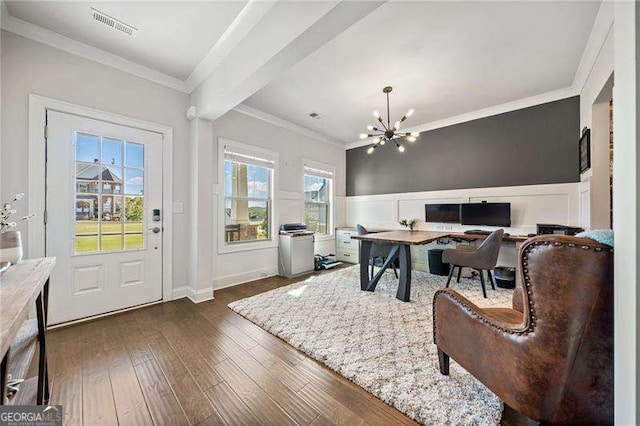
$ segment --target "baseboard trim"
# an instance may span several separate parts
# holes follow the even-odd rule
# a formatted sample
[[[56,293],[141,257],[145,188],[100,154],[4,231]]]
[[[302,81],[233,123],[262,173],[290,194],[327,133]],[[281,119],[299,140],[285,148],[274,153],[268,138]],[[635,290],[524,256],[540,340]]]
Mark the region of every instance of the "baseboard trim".
[[[173,289],[172,296],[172,300],[176,300],[182,298],[188,298],[194,303],[199,303],[214,299],[214,288],[210,287],[202,289],[195,291],[189,286],[184,286]]]
[[[214,279],[213,290],[218,290],[256,280],[274,276],[278,274],[278,270],[277,266],[271,267],[263,268],[237,274],[220,277]]]

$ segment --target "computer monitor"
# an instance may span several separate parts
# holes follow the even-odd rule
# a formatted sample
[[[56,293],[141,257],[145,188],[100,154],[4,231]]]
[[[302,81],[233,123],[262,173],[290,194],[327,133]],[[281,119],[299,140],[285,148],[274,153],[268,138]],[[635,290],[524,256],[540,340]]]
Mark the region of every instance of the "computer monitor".
[[[425,204],[425,210],[426,222],[447,223],[460,223],[460,204]]]
[[[510,208],[510,203],[468,203],[466,204],[461,204],[460,212],[461,222],[464,225],[479,225],[505,227],[511,227]]]

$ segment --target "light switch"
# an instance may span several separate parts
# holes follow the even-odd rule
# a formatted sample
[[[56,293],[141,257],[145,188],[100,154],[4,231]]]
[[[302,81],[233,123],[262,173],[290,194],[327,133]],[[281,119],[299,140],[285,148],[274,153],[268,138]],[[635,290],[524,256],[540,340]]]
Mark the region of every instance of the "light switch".
[[[172,208],[172,212],[175,214],[180,214],[184,213],[184,204],[181,202],[173,202]]]

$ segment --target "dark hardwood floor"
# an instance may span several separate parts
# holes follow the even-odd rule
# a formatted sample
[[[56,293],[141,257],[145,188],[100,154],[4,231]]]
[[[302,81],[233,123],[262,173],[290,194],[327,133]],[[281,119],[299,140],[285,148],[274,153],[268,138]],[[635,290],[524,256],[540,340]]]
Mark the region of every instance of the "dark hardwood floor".
[[[273,277],[217,291],[215,300],[195,305],[188,298],[156,305],[50,331],[48,335],[52,404],[64,405],[65,425],[145,425],[149,424],[194,425],[256,425],[260,424],[281,425],[293,424],[310,425],[346,424],[399,425],[416,423],[377,398],[228,309],[227,303],[298,281],[279,277]],[[506,407],[502,424],[513,425],[526,424],[526,420]]]

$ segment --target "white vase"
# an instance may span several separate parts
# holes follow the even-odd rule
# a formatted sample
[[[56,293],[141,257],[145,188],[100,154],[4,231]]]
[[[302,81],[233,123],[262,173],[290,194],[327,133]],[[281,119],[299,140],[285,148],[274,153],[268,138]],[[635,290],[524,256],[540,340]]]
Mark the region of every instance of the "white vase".
[[[0,234],[0,262],[10,262],[11,264],[15,264],[19,262],[23,259],[23,253],[21,237],[21,233],[18,231],[8,231]]]

